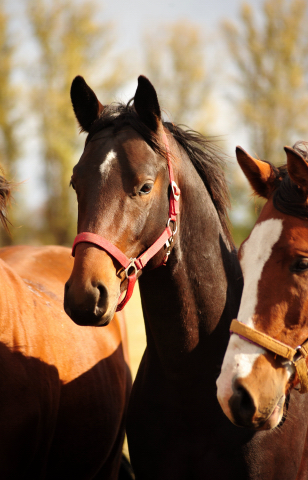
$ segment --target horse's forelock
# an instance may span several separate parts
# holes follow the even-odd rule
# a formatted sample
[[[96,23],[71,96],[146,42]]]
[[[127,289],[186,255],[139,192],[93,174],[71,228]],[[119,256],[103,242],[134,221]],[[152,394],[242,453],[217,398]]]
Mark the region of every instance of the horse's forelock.
[[[133,99],[131,99],[127,104],[119,103],[115,103],[105,106],[98,119],[94,122],[86,139],[86,144],[90,142],[93,136],[100,131],[107,128],[113,128],[113,133],[114,135],[121,130],[128,126],[132,128],[142,136],[146,142],[155,152],[165,156],[166,153],[160,144],[158,135],[142,122],[134,108],[132,103]]]

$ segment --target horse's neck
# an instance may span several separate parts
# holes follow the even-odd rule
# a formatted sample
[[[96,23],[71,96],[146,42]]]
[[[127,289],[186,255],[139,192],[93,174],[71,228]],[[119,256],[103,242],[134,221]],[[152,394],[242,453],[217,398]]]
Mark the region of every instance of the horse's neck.
[[[190,362],[197,363],[205,357],[216,366],[222,358],[229,336],[228,327],[232,319],[236,316],[239,304],[241,291],[241,276],[237,257],[228,244],[215,208],[209,195],[201,179],[190,162],[187,159],[182,167],[182,175],[179,179],[183,202],[181,208],[178,231],[174,248],[166,267],[161,267],[140,277],[140,288],[143,304],[149,349],[158,354],[162,363],[176,375],[185,369]]]

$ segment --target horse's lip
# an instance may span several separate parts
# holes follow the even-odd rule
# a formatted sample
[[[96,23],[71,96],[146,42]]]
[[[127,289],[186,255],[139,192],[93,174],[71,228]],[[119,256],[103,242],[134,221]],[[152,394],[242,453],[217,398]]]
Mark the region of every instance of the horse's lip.
[[[279,408],[279,411],[282,407],[283,402],[284,398],[284,395],[281,395],[281,396],[273,409],[273,410],[269,417],[268,416],[268,420],[272,417],[273,417],[275,413]]]
[[[275,428],[270,425],[271,418],[272,420],[276,414],[281,411],[283,404],[285,396],[286,395],[281,395],[281,396],[273,408],[272,412],[270,414],[265,421],[264,420],[258,429],[259,430],[265,430],[273,428]],[[278,422],[276,426],[277,426],[279,422]]]

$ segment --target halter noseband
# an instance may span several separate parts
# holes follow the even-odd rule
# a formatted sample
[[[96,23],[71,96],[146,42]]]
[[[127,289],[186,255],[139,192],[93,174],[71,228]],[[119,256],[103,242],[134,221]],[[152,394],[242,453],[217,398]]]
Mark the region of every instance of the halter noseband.
[[[179,211],[179,206],[180,190],[175,181],[171,161],[170,149],[166,133],[163,130],[162,136],[165,145],[171,191],[169,202],[169,217],[166,228],[157,240],[142,254],[136,258],[129,258],[119,249],[104,238],[99,235],[89,232],[85,232],[78,234],[75,238],[72,249],[72,255],[74,258],[76,246],[80,243],[91,243],[102,248],[119,262],[123,268],[128,282],[125,296],[122,301],[118,303],[116,311],[121,311],[131,297],[137,278],[137,273],[143,269],[151,258],[165,245],[167,249],[164,259],[161,265],[165,265],[167,261],[171,251],[174,236],[177,230],[176,223],[176,218]],[[170,226],[171,221],[173,224],[173,230]]]
[[[236,334],[241,338],[266,349],[290,361],[294,366],[298,375],[301,386],[299,391],[302,393],[308,393],[308,371],[306,361],[308,354],[308,339],[306,341],[295,349],[286,344],[277,340],[242,323],[235,319],[231,322],[230,332]]]

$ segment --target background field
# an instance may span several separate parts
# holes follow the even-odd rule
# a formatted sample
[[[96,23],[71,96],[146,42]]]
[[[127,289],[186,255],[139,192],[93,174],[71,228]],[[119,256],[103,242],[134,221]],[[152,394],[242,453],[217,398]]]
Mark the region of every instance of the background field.
[[[125,308],[126,322],[128,333],[129,350],[132,374],[134,379],[136,375],[139,364],[145,348],[146,342],[145,331],[142,311],[138,284],[137,283],[132,297],[128,303]]]

